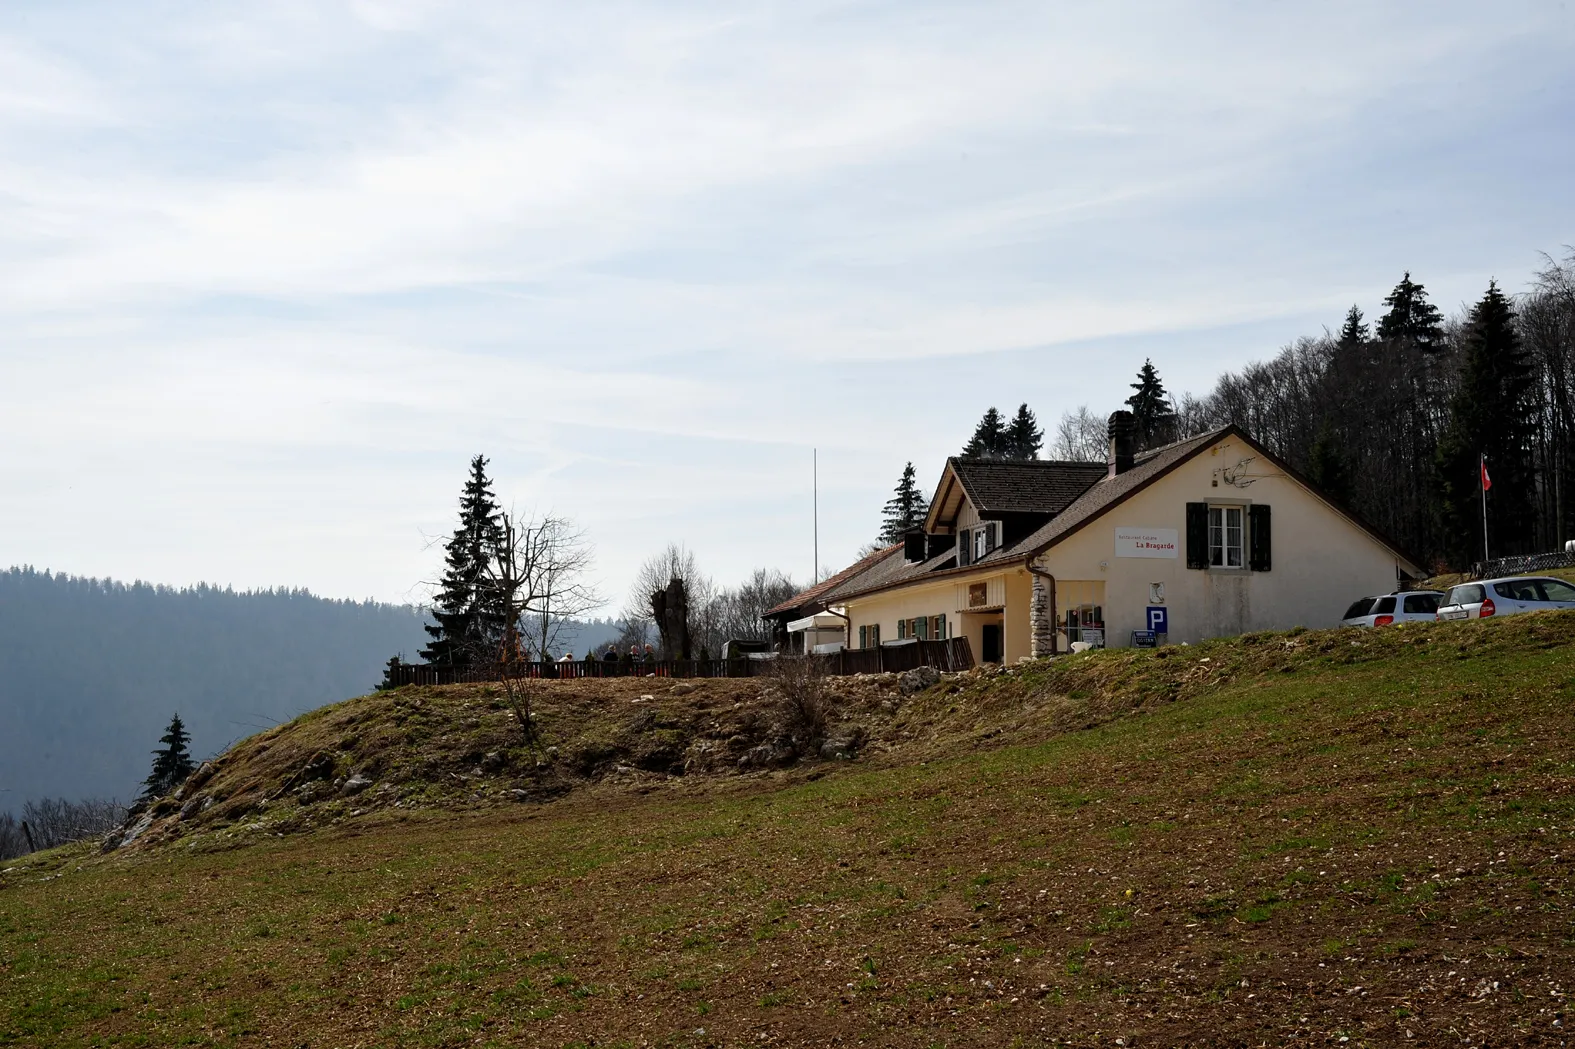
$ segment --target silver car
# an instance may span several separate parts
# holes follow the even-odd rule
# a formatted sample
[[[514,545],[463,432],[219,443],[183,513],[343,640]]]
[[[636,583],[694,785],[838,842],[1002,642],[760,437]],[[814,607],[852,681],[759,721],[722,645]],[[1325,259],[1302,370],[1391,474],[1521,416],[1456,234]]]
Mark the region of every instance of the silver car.
[[[1438,610],[1437,617],[1439,621],[1489,617],[1556,609],[1575,609],[1575,585],[1557,578],[1528,576],[1486,580],[1456,585],[1448,593]]]
[[[1348,608],[1341,622],[1342,626],[1371,627],[1386,626],[1396,622],[1433,622],[1444,592],[1429,590],[1419,590],[1362,598]]]

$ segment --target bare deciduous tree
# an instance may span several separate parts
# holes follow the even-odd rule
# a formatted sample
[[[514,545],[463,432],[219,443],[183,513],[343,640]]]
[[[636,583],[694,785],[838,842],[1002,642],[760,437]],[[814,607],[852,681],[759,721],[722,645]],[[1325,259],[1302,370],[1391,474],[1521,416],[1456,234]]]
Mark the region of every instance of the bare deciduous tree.
[[[527,742],[537,739],[532,708],[532,679],[522,661],[534,655],[547,662],[568,619],[590,611],[602,603],[593,586],[586,579],[593,555],[583,533],[566,519],[549,514],[540,517],[513,515],[502,520],[500,537],[490,553],[479,586],[502,612],[505,627],[497,651],[485,654],[485,659],[496,659],[505,696]]]
[[[1074,410],[1064,412],[1057,424],[1051,444],[1050,455],[1054,460],[1081,462],[1103,462],[1108,456],[1106,425],[1106,420],[1094,414],[1085,403]]]
[[[20,821],[10,813],[0,813],[0,860],[15,858],[34,850],[43,850],[78,841],[100,838],[123,823],[126,813],[126,807],[113,799],[88,798],[75,801],[47,797],[25,803]]]

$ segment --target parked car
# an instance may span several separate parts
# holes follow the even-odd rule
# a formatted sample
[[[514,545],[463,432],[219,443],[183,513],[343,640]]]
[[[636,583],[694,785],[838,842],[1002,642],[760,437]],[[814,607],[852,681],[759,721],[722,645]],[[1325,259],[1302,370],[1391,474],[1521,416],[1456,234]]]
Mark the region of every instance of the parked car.
[[[1367,627],[1385,626],[1397,622],[1432,622],[1443,597],[1443,591],[1419,590],[1393,593],[1360,599],[1348,608],[1341,622],[1342,626]]]
[[[1496,579],[1460,584],[1452,588],[1438,609],[1437,617],[1440,621],[1489,617],[1555,609],[1575,609],[1575,585],[1557,578],[1525,576]]]

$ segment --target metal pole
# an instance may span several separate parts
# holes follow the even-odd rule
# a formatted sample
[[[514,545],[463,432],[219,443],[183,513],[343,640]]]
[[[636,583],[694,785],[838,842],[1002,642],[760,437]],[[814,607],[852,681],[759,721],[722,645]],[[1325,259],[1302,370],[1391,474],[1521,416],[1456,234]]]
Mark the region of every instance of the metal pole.
[[[812,568],[811,581],[812,585],[819,582],[818,533],[818,447],[812,450],[812,496],[813,518],[813,551],[814,561]]]
[[[1483,533],[1484,547],[1484,572],[1488,571],[1486,563],[1489,559],[1489,550],[1487,504],[1487,488],[1485,482],[1486,477],[1485,462],[1485,453],[1479,457],[1479,483],[1481,484]]]

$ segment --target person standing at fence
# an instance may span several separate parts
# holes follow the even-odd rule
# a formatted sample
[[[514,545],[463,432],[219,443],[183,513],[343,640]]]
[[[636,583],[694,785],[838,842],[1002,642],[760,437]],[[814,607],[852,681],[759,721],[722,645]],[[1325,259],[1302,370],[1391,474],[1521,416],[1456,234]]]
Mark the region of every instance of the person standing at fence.
[[[603,661],[609,663],[616,663],[618,659],[617,649],[615,643],[609,642],[603,657]]]
[[[649,663],[657,661],[657,655],[652,645],[648,643],[644,647],[644,660]]]

